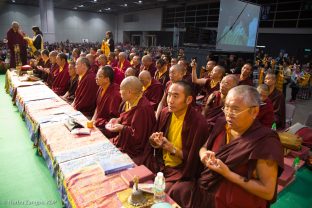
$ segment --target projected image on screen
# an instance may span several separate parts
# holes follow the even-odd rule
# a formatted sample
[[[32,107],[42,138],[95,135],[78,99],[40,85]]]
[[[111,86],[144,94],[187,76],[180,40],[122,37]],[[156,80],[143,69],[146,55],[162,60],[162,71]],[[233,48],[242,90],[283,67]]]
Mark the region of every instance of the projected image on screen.
[[[218,50],[227,51],[254,52],[256,42],[260,10],[260,6],[236,0],[221,0],[220,6],[219,21],[218,26],[217,43],[216,47]]]

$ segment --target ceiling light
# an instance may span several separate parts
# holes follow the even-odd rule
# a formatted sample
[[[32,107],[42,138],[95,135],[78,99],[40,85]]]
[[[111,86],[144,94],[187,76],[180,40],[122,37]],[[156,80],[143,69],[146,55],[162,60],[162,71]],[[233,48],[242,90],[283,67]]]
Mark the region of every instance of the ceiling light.
[[[128,6],[126,2],[124,5],[124,7],[127,7]]]
[[[97,0],[94,0],[94,2],[97,2]]]
[[[77,7],[84,7],[84,5],[80,5]]]
[[[98,12],[102,12],[101,8]]]
[[[142,4],[142,1],[140,0],[137,2],[140,4]]]
[[[104,10],[109,11],[111,10],[111,8],[107,8]]]
[[[12,0],[13,3],[15,3],[15,0]]]
[[[77,10],[77,7],[72,8],[75,10]]]

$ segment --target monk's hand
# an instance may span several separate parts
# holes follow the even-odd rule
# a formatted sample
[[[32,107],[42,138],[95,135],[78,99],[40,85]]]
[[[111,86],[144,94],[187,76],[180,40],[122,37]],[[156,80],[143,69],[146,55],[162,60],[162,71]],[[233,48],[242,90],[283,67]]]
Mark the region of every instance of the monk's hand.
[[[124,127],[124,125],[120,124],[118,124],[118,123],[108,128],[107,126],[106,129],[112,132],[120,132]]]
[[[225,177],[231,172],[231,171],[226,164],[225,164],[219,159],[214,159],[216,160],[212,163],[207,162],[207,167],[212,170],[216,172]]]
[[[193,59],[191,63],[191,66],[192,70],[196,70],[197,64],[195,59]]]
[[[163,141],[162,148],[163,149],[169,152],[171,152],[174,147],[172,143],[170,143],[166,137],[163,137]]]
[[[200,154],[200,159],[202,163],[206,166],[207,166],[207,163],[210,162],[211,162],[211,160],[215,159],[215,153],[212,151],[208,150]]]
[[[156,132],[152,134],[149,139],[151,146],[155,148],[160,148],[162,146],[163,142],[163,132]]]

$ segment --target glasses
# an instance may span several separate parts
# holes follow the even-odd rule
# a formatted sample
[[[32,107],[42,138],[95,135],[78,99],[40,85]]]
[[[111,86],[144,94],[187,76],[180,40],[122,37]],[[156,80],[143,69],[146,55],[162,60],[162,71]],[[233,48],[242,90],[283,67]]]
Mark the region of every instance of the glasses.
[[[228,111],[230,110],[226,107],[223,107],[221,108],[225,115],[236,117],[242,113],[246,111],[251,108],[255,107],[256,106],[253,106],[249,107],[243,110],[239,111],[234,109],[235,110]]]

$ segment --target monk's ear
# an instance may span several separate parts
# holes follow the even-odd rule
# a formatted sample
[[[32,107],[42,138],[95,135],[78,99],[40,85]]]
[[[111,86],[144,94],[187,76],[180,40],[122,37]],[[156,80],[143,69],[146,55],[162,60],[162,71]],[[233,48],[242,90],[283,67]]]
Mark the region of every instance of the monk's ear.
[[[253,117],[256,118],[259,112],[259,107],[257,106],[255,107],[253,107],[252,110]]]
[[[186,100],[187,105],[188,105],[192,103],[193,97],[192,96],[188,96]]]

